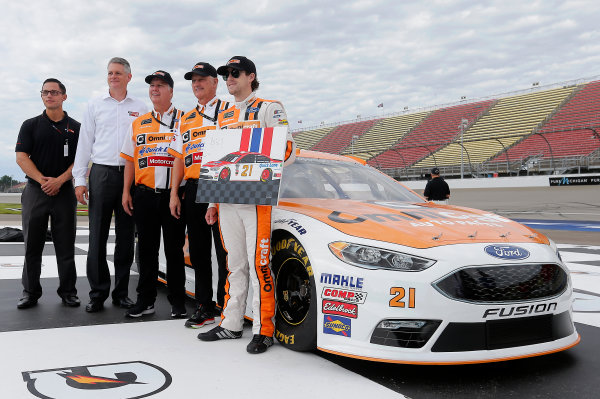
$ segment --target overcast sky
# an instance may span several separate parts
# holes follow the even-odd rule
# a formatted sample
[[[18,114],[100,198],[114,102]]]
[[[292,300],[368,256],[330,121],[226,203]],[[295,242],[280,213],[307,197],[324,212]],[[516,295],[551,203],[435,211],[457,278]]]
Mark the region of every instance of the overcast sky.
[[[489,1],[459,0],[421,1],[381,0],[347,1],[281,0],[225,1],[184,0],[172,1],[96,1],[30,0],[4,2],[0,13],[1,55],[0,77],[5,86],[0,92],[2,128],[0,136],[0,176],[8,174],[21,181],[25,176],[16,165],[14,151],[17,135],[23,121],[41,113],[43,106],[39,93],[43,80],[49,77],[58,78],[66,85],[68,96],[63,108],[75,119],[80,120],[88,99],[106,91],[106,63],[113,56],[125,57],[131,63],[133,76],[129,90],[151,106],[143,78],[159,68],[169,71],[175,79],[175,106],[189,111],[195,104],[190,85],[182,76],[198,61],[206,61],[218,67],[234,55],[246,55],[257,65],[260,97],[280,100],[285,105],[292,128],[304,127],[399,111],[454,102],[465,96],[469,99],[529,88],[534,81],[543,85],[600,75],[600,3],[596,1],[531,1],[517,0]],[[218,93],[222,98],[230,98],[221,80]]]

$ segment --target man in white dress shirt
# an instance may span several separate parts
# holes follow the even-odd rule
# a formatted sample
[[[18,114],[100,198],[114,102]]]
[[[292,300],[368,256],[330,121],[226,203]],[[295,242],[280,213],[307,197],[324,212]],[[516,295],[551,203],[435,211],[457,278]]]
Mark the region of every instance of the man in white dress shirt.
[[[112,294],[113,304],[128,309],[134,304],[128,297],[128,288],[130,269],[134,255],[134,225],[133,218],[125,212],[121,204],[123,184],[124,159],[120,157],[120,151],[131,123],[139,116],[148,112],[147,106],[141,101],[130,96],[126,88],[132,77],[130,65],[125,59],[116,57],[108,62],[108,92],[101,96],[91,100],[83,117],[73,170],[75,181],[75,193],[78,201],[83,204],[89,203],[89,245],[87,261],[87,275],[90,286],[90,301],[86,307],[86,312],[97,312],[103,309],[103,305],[110,292],[111,280],[107,260],[107,243],[113,211],[115,215],[116,246],[114,254],[115,282]],[[89,195],[85,178],[90,159],[92,164],[89,176]]]

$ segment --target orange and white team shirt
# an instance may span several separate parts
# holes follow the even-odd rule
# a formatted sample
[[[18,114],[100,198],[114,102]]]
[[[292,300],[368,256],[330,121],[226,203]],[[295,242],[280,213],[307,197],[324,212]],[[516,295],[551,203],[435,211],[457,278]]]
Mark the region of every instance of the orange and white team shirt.
[[[184,163],[184,180],[195,179],[199,177],[204,145],[203,140],[208,130],[216,129],[217,122],[219,113],[230,107],[230,103],[222,101],[216,97],[204,105],[198,104],[194,109],[184,114],[181,121],[179,131],[175,134],[168,150],[169,155],[183,159]]]
[[[134,163],[135,175],[134,179],[136,186],[141,184],[154,189],[169,189],[171,184],[171,173],[175,158],[167,150],[174,137],[179,131],[183,113],[172,106],[165,113],[161,114],[154,110],[135,119],[129,128],[129,132],[122,148],[120,156]]]
[[[263,128],[288,126],[287,114],[283,106],[280,101],[262,99],[257,97],[255,92],[252,92],[246,99],[240,102],[236,102],[229,108],[219,113],[217,124],[219,129]],[[287,145],[284,159],[286,164],[293,162],[295,158],[295,144],[291,133],[288,128],[287,139]]]

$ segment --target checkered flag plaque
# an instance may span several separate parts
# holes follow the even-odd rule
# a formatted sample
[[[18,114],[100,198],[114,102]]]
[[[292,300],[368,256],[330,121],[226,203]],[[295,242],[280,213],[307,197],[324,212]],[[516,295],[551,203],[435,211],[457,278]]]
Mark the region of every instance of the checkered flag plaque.
[[[225,182],[219,181],[199,180],[196,202],[207,203],[221,203],[244,204],[267,205],[276,206],[278,203],[280,179],[261,182],[231,181]]]

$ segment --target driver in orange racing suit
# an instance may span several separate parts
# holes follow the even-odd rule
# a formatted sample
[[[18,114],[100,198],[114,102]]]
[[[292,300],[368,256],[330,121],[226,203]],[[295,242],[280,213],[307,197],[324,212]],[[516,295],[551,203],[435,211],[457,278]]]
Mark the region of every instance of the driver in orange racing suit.
[[[223,203],[219,205],[219,213],[221,232],[225,248],[228,254],[227,259],[228,274],[225,288],[226,292],[221,324],[207,332],[198,335],[199,340],[212,341],[223,339],[241,338],[248,290],[248,278],[251,280],[254,294],[252,306],[253,312],[253,338],[246,348],[249,353],[263,353],[273,344],[275,304],[275,291],[274,282],[270,267],[271,206]],[[235,105],[220,113],[218,119],[218,129],[234,129],[252,127],[275,127],[288,125],[287,117],[282,104],[277,101],[261,99],[255,95],[259,85],[254,63],[246,57],[234,56],[225,65],[218,68],[217,72],[226,82],[229,93],[235,97]],[[288,131],[284,165],[290,164],[295,158],[295,145],[290,132]],[[213,224],[217,217],[217,209],[211,204],[207,210],[206,219],[208,224]]]

